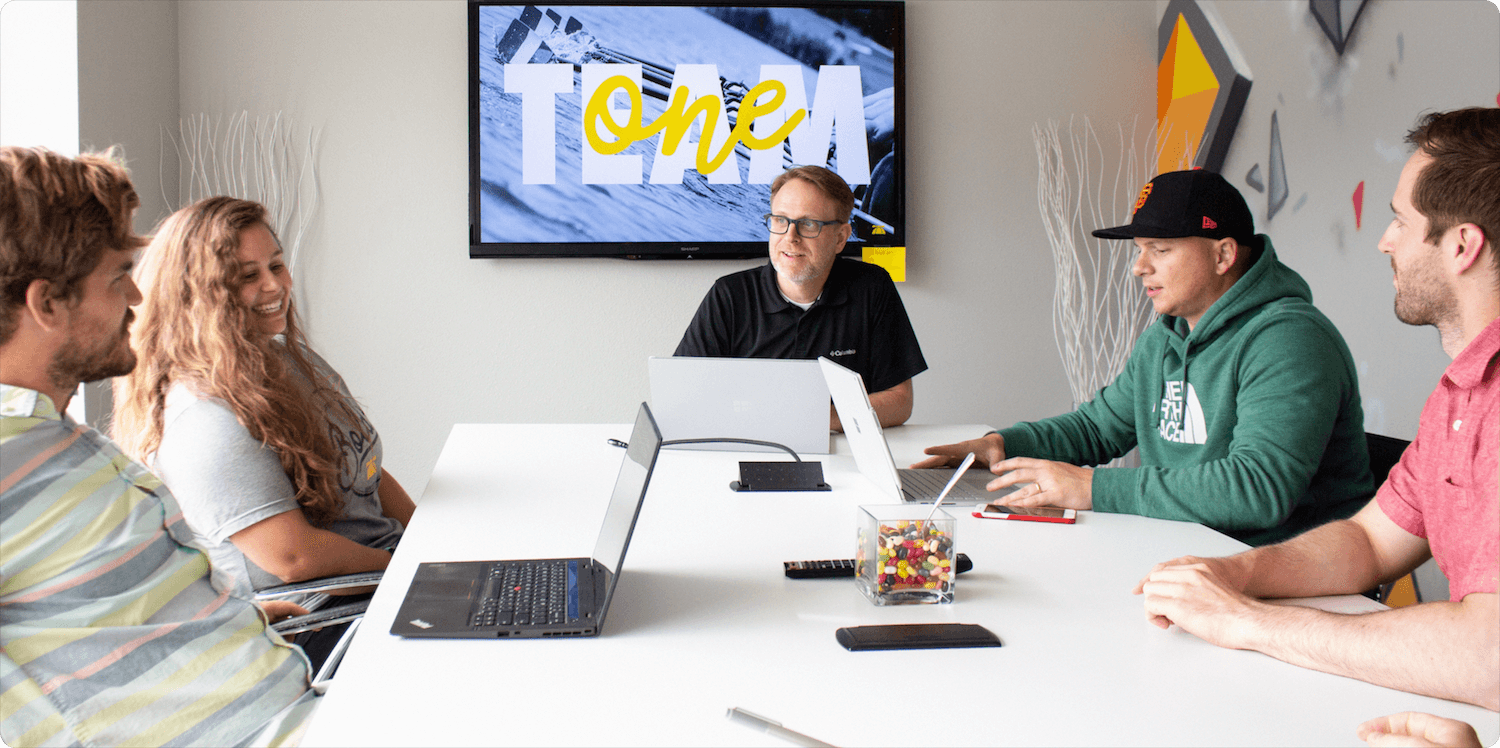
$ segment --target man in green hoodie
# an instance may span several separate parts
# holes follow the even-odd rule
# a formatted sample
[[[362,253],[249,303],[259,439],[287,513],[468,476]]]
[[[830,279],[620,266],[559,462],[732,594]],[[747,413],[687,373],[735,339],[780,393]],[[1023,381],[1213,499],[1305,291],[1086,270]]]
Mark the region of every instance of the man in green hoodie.
[[[1252,216],[1241,194],[1217,173],[1194,170],[1161,174],[1142,188],[1130,224],[1092,232],[1100,238],[1133,240],[1141,251],[1133,269],[1161,318],[1140,336],[1122,374],[1076,411],[1036,422],[1023,422],[975,440],[929,448],[930,457],[913,467],[953,466],[970,451],[997,476],[990,490],[1029,483],[997,501],[1014,506],[1056,506],[1199,522],[1252,545],[1268,544],[1357,511],[1373,493],[1355,365],[1341,334],[1314,305],[1308,283],[1278,260],[1268,236],[1254,234]],[[1138,446],[1141,468],[1090,468],[1120,457]]]

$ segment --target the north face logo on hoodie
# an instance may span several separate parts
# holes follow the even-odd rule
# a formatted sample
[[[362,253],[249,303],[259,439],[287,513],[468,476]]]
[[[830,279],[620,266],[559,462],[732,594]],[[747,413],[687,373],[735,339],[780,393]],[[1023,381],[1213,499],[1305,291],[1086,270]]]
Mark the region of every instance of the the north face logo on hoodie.
[[[1207,433],[1206,423],[1203,411],[1192,385],[1177,381],[1164,382],[1164,391],[1160,407],[1159,434],[1165,441],[1187,444],[1206,444]]]

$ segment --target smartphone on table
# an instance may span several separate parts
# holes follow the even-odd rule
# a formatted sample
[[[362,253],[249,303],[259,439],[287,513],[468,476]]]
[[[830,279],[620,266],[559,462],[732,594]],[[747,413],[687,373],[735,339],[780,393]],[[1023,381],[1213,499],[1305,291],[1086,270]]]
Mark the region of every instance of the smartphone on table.
[[[974,517],[985,519],[1002,519],[1072,524],[1076,522],[1076,510],[1053,507],[1015,507],[992,503],[972,513]]]

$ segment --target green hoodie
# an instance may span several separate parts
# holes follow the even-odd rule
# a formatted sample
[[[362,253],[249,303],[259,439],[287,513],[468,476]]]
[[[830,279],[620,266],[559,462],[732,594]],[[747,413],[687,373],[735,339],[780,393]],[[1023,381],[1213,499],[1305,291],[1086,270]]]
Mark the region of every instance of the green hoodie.
[[[1253,545],[1271,544],[1331,520],[1353,515],[1373,493],[1356,371],[1351,355],[1337,328],[1313,305],[1309,285],[1294,271],[1277,260],[1268,237],[1260,236],[1264,248],[1244,276],[1211,306],[1191,331],[1182,318],[1165,316],[1141,335],[1122,374],[1074,412],[1001,430],[1006,456],[1025,456],[1084,465],[1101,465],[1139,446],[1140,468],[1098,468],[1093,472],[1092,497],[1094,510],[1198,522]]]

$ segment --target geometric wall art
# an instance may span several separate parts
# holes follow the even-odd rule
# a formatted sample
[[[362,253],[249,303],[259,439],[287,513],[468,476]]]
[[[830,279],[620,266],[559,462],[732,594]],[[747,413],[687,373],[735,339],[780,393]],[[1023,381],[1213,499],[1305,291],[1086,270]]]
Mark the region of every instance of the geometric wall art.
[[[1217,21],[1209,18],[1195,0],[1171,0],[1159,26],[1158,45],[1157,118],[1161,152],[1157,166],[1157,173],[1179,169],[1184,164],[1220,172],[1251,86],[1250,71],[1230,38]]]
[[[1352,199],[1356,229],[1357,232],[1361,227],[1364,191],[1365,183],[1362,179],[1357,185],[1352,195]]]
[[[1264,192],[1265,186],[1261,173],[1259,164],[1254,164],[1245,177],[1245,182],[1258,192]]]
[[[1267,194],[1267,209],[1266,220],[1271,220],[1284,206],[1290,194],[1282,145],[1277,111],[1271,113],[1267,175],[1263,176],[1260,163],[1254,164],[1244,178],[1245,183],[1257,191]],[[1305,192],[1293,210],[1298,210],[1308,197]],[[1359,202],[1360,198],[1356,195],[1356,225],[1358,222]]]
[[[1289,189],[1278,121],[1277,113],[1272,111],[1271,122],[1270,141],[1268,159],[1268,189],[1267,220],[1272,219],[1285,203],[1289,195]]]
[[[1342,55],[1347,45],[1354,26],[1365,6],[1367,0],[1309,0],[1310,11],[1334,47],[1337,54]]]

